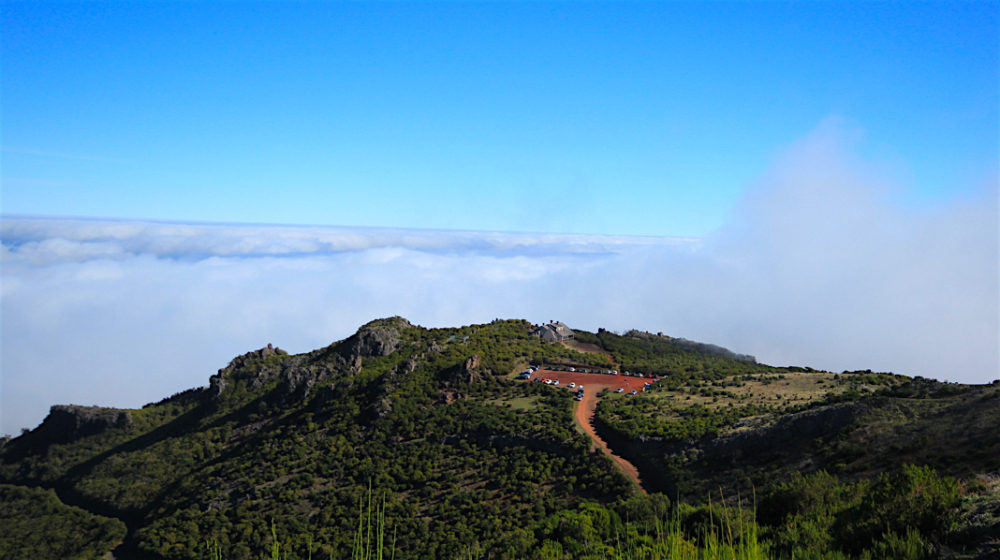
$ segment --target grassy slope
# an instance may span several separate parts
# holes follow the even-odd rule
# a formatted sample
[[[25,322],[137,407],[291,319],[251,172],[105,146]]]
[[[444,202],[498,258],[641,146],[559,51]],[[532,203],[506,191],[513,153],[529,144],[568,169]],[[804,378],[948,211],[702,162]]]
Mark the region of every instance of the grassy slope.
[[[309,542],[316,553],[349,551],[360,501],[372,484],[385,494],[387,516],[395,520],[398,558],[465,556],[469,546],[502,557],[528,557],[547,547],[568,547],[580,534],[565,530],[566,523],[592,523],[606,514],[572,514],[593,501],[637,518],[620,499],[630,492],[627,482],[573,428],[569,391],[509,381],[510,374],[530,363],[567,363],[608,367],[606,355],[539,343],[523,320],[432,331],[386,321],[364,326],[363,332],[398,333],[398,348],[389,355],[357,356],[361,335],[301,356],[249,354],[226,370],[218,397],[209,389],[193,390],[131,412],[133,424],[64,443],[49,443],[30,434],[0,447],[0,481],[51,485],[68,501],[126,520],[133,530],[128,543],[143,558],[203,557],[207,543],[216,543],[228,558],[255,558],[270,543],[272,519],[288,551],[305,557]],[[839,375],[796,368],[776,368],[703,351],[646,333],[626,335],[577,333],[579,341],[608,351],[622,368],[667,375],[658,389],[634,398],[609,395],[598,409],[606,429],[640,468],[658,473],[664,490],[699,499],[723,485],[733,492],[746,480],[761,486],[794,470],[831,468],[844,476],[859,478],[909,461],[933,464],[949,473],[965,475],[997,468],[997,388],[970,389],[908,383],[903,377],[865,373]],[[849,409],[849,423],[820,424],[791,437],[781,414],[799,410],[801,418]],[[653,443],[629,444],[653,436]]]
[[[866,373],[791,372],[750,376],[733,376],[714,382],[693,383],[667,390],[651,391],[636,397],[608,394],[597,411],[606,432],[628,458],[646,466],[658,464],[671,474],[662,490],[694,498],[720,486],[734,493],[786,478],[791,472],[825,469],[848,478],[863,478],[910,463],[931,465],[943,473],[965,477],[999,468],[1000,440],[992,426],[1000,425],[1000,386],[957,386],[928,381],[911,381],[899,376]],[[646,445],[630,446],[624,441],[646,440]]]

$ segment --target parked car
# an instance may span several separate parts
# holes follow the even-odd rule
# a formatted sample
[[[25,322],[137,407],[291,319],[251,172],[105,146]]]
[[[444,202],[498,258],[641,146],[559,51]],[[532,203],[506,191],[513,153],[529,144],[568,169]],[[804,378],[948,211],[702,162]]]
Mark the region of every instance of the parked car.
[[[570,382],[568,386],[570,388],[575,388],[576,386],[575,382]]]
[[[615,390],[615,393],[624,393],[624,388],[619,388]]]
[[[632,395],[637,395],[637,390],[634,390],[634,389],[629,393]]]

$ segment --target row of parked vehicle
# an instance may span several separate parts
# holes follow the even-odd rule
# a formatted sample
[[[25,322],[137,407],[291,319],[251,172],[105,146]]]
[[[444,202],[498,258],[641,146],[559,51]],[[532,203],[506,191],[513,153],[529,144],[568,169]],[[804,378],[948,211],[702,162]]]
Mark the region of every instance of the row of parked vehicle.
[[[598,369],[578,368],[561,365],[554,365],[547,368],[553,371],[563,371],[583,373],[614,375],[619,375],[642,378],[647,377],[651,377],[642,373],[625,371],[620,373],[618,370],[604,370]]]
[[[559,366],[553,366],[551,371],[564,371],[584,373],[603,373],[611,375],[619,375],[618,371],[614,370],[608,370],[602,371],[598,370],[576,369],[571,367],[567,368]],[[538,370],[539,366],[529,366],[529,368],[524,370],[518,375],[518,379],[522,379],[526,380],[530,379],[532,374]],[[582,400],[584,393],[584,388],[582,384],[577,386],[575,382],[570,382],[567,387],[571,389],[578,388],[576,399],[578,401]],[[559,379],[548,379],[536,378],[534,381],[556,386],[560,384]],[[640,377],[644,377],[642,373],[636,373],[624,372],[623,375]],[[644,383],[644,390],[649,389],[653,383]],[[625,388],[619,388],[614,391],[617,393],[625,393]],[[638,395],[638,390],[630,390],[629,395]]]

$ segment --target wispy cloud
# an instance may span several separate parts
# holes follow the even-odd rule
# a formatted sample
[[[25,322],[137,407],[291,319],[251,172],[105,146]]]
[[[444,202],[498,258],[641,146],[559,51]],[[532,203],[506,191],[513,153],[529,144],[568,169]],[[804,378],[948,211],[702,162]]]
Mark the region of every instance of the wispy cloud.
[[[488,232],[352,227],[201,224],[118,220],[75,219],[20,216],[11,216],[0,225],[0,236],[10,250],[9,259],[28,259],[37,264],[53,261],[91,259],[95,251],[110,258],[109,247],[122,259],[144,255],[160,258],[194,260],[216,257],[242,258],[316,256],[394,247],[437,253],[484,253],[510,256],[517,255],[590,254],[618,252],[624,248],[643,246],[690,246],[698,240],[687,238],[534,233]],[[58,239],[61,250],[55,254],[46,250],[46,244]]]
[[[272,342],[297,353],[343,338],[371,318],[399,313],[424,326],[451,326],[513,316],[539,321],[557,317],[578,328],[647,329],[724,345],[769,363],[808,365],[836,370],[866,368],[971,382],[986,382],[998,376],[997,185],[987,185],[978,197],[920,214],[892,204],[893,186],[854,155],[854,140],[841,124],[827,123],[785,151],[742,203],[729,225],[703,240],[636,237],[209,224],[5,217],[0,225],[2,268],[3,432],[38,423],[53,402],[135,406],[199,384],[236,354]]]

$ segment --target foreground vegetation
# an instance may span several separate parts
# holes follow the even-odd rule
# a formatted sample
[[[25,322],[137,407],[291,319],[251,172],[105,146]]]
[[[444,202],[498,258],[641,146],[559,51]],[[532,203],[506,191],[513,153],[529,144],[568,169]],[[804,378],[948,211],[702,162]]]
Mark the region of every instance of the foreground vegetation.
[[[924,559],[934,557],[938,544],[957,535],[961,499],[956,479],[939,476],[932,468],[907,465],[898,472],[855,483],[843,483],[824,471],[797,476],[768,490],[759,507],[743,507],[742,499],[731,505],[721,495],[715,504],[710,498],[704,505],[671,504],[663,495],[635,496],[607,508],[593,502],[553,514],[531,529],[539,543],[527,557],[543,559],[620,560],[813,558],[836,559],[861,558]],[[351,559],[386,559],[396,557],[396,521],[386,516],[385,495],[373,497],[371,492],[360,503]],[[297,548],[290,542],[282,543],[274,532],[271,547],[273,558],[292,558]],[[470,542],[467,549],[458,552],[455,557],[497,557],[497,553]],[[310,540],[301,553],[309,557],[319,550]]]
[[[73,560],[83,560],[101,557],[125,537],[126,527],[121,521],[96,515],[79,508],[64,505],[51,490],[29,488],[0,484],[0,546],[1,556],[7,560],[54,558]]]
[[[980,550],[996,541],[993,520],[1000,517],[996,484],[975,477],[1000,469],[998,387],[964,387],[871,372],[831,373],[763,365],[720,349],[647,333],[577,333],[577,340],[598,350],[582,353],[567,345],[542,343],[523,320],[429,331],[396,318],[371,322],[348,339],[297,357],[269,347],[237,357],[210,380],[209,388],[192,389],[134,411],[58,406],[40,427],[0,446],[0,478],[11,504],[0,532],[5,557],[73,557],[32,553],[36,541],[16,537],[28,532],[52,547],[95,557],[121,541],[116,558],[346,558],[363,549],[370,558],[466,558],[921,558],[944,551]],[[512,378],[528,364],[563,364],[638,371],[664,376],[651,390],[636,396],[606,394],[598,406],[598,428],[613,449],[637,465],[653,494],[642,496],[574,426],[572,392]],[[375,531],[359,531],[359,509],[372,512]],[[95,529],[74,533],[73,523]]]

